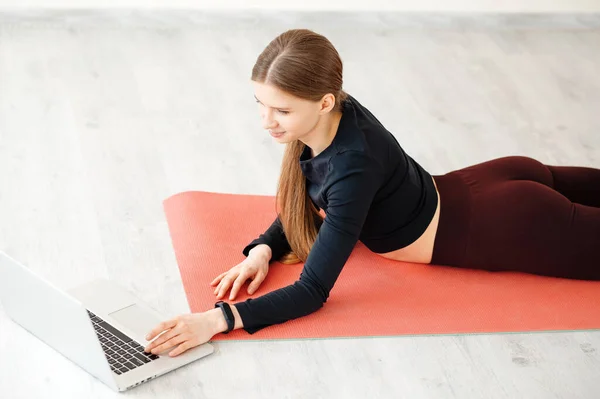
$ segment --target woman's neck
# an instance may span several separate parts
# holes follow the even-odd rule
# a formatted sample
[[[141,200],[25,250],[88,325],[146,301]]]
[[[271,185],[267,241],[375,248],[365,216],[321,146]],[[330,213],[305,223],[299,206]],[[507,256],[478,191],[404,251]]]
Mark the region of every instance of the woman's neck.
[[[323,124],[320,128],[317,124],[310,137],[300,140],[311,149],[311,156],[315,157],[329,146],[332,142],[337,132],[342,115],[343,114],[340,112],[331,111],[328,118],[323,120]]]

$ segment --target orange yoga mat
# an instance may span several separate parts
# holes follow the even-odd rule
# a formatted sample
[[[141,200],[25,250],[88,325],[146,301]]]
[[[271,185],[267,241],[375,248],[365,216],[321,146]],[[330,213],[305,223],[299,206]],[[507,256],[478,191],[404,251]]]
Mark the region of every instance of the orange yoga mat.
[[[498,273],[434,265],[413,264],[385,259],[369,251],[362,243],[358,242],[324,306],[313,314],[263,329],[251,335],[241,329],[214,336],[214,340],[278,339],[436,334],[508,332],[593,329],[600,328],[600,282],[561,279],[509,272]],[[192,191],[176,194],[166,199],[163,204],[178,265],[191,312],[201,312],[211,309],[216,301],[210,282],[217,276],[245,259],[242,249],[268,227],[276,216],[274,196],[244,195]],[[288,265],[273,262],[267,277],[253,297],[257,297],[297,281],[303,264]],[[247,299],[246,283],[233,303]]]

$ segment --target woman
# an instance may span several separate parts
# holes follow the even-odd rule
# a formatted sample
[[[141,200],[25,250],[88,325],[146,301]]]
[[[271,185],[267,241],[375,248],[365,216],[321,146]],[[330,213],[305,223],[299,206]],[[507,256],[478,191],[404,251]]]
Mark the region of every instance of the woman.
[[[600,243],[600,170],[582,167],[548,166],[528,157],[512,156],[492,160],[439,176],[432,176],[405,152],[396,140],[366,107],[342,89],[342,63],[336,50],[326,38],[309,30],[298,29],[285,32],[272,41],[258,58],[252,72],[252,80],[264,127],[278,142],[287,144],[277,193],[279,212],[271,227],[243,249],[246,260],[212,281],[218,300],[231,289],[230,300],[234,299],[244,282],[250,278],[249,294],[254,293],[266,276],[270,262],[277,260],[283,263],[305,262],[300,278],[294,284],[232,306],[218,301],[219,308],[198,314],[181,316],[158,326],[149,335],[149,340],[164,329],[168,331],[146,348],[156,353],[179,344],[172,353],[176,355],[192,347],[208,341],[214,334],[242,327],[251,334],[265,327],[309,314],[322,307],[358,239],[375,253],[393,260],[499,271],[517,271],[564,278],[600,280],[596,248]]]

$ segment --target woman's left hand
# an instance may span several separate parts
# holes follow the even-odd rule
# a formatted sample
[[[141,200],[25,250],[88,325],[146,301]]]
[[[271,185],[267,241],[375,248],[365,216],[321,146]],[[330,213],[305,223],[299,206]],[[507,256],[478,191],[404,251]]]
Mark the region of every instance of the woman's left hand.
[[[159,336],[145,348],[145,352],[151,352],[155,354],[163,352],[173,347],[177,347],[169,353],[169,356],[174,357],[190,349],[207,342],[216,334],[214,322],[210,317],[207,311],[202,313],[194,313],[181,315],[159,324],[146,336],[146,340],[150,341],[159,334]]]

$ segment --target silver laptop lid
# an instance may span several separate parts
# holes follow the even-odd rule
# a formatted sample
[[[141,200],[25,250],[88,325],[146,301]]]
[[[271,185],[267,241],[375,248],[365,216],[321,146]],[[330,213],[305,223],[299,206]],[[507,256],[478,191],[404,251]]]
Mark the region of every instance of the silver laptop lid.
[[[94,329],[86,310],[81,303],[39,276],[0,250],[0,300],[6,312],[12,320],[20,325],[41,340],[94,376],[117,391],[117,386]]]

